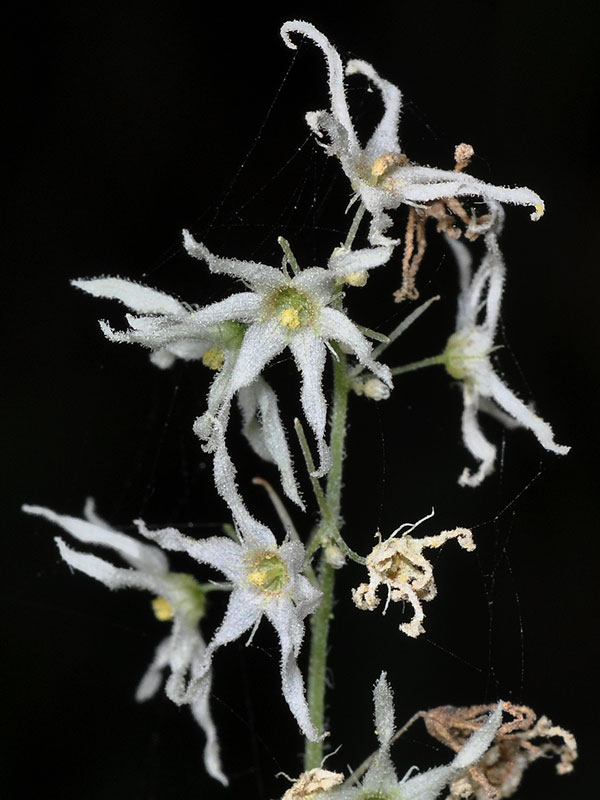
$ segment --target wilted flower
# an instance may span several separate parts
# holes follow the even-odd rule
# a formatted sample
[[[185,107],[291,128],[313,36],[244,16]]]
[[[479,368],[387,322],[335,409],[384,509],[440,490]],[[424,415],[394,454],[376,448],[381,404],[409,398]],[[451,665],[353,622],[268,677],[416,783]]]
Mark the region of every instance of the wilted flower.
[[[505,268],[495,235],[489,232],[486,236],[487,252],[476,272],[472,274],[470,253],[462,243],[448,240],[457,258],[460,288],[455,332],[450,338],[440,359],[451,376],[462,383],[464,406],[462,421],[463,441],[470,453],[481,463],[474,474],[466,467],[458,480],[461,485],[476,486],[493,471],[497,448],[486,439],[479,426],[477,416],[479,409],[501,418],[506,415],[517,424],[530,429],[545,449],[558,454],[567,454],[571,447],[556,444],[551,426],[537,415],[506,386],[494,371],[490,356],[496,347],[494,343],[498,326],[501,300],[505,277]]]
[[[218,491],[228,503],[232,512],[239,542],[223,537],[213,537],[199,541],[185,536],[173,528],[151,531],[139,522],[141,533],[158,542],[165,549],[186,552],[200,563],[208,564],[222,572],[233,586],[224,620],[207,646],[199,675],[189,688],[191,695],[210,669],[214,652],[221,646],[237,639],[251,629],[250,640],[264,615],[276,629],[280,641],[282,692],[304,735],[315,742],[321,736],[312,723],[304,693],[304,682],[296,661],[304,635],[304,619],[318,608],[321,592],[303,574],[305,553],[304,546],[298,541],[287,539],[279,546],[272,532],[249,514],[238,492],[235,482],[235,472],[221,436],[214,457],[215,480]]]
[[[358,73],[365,75],[381,94],[384,105],[384,114],[365,147],[360,144],[347,104],[344,81],[344,68],[339,54],[324,35],[309,23],[302,21],[289,21],[282,26],[281,33],[286,45],[295,49],[296,45],[290,39],[290,33],[299,33],[313,40],[323,52],[327,63],[331,106],[329,111],[322,110],[308,113],[306,117],[310,128],[321,138],[324,132],[328,138],[325,148],[328,154],[337,156],[355,192],[372,216],[369,239],[373,245],[388,244],[392,241],[384,235],[392,221],[386,211],[396,209],[402,204],[420,208],[437,200],[467,196],[480,197],[486,202],[495,201],[534,206],[533,219],[537,219],[543,214],[544,204],[540,197],[530,189],[501,187],[486,183],[462,172],[472,152],[465,144],[457,152],[457,170],[451,171],[412,164],[401,149],[398,132],[402,98],[399,88],[380,77],[370,64],[359,60],[349,60],[345,70],[346,75]]]
[[[71,281],[74,286],[96,297],[119,300],[136,314],[126,314],[129,331],[115,331],[104,321],[100,321],[101,329],[110,341],[138,344],[151,349],[151,362],[162,368],[170,367],[176,359],[199,360],[216,373],[208,394],[206,414],[209,418],[221,409],[240,350],[246,329],[244,324],[230,320],[213,321],[211,309],[197,309],[181,302],[174,297],[125,279],[108,277],[93,279],[82,279]],[[285,493],[294,502],[303,508],[295,480],[291,457],[275,393],[262,377],[257,377],[253,382],[238,391],[238,401],[243,417],[242,431],[255,452],[262,458],[277,465]],[[200,428],[197,424],[196,429],[201,438],[205,438]]]
[[[224,389],[219,412],[196,422],[196,430],[207,437],[215,416],[222,422],[226,419],[231,399],[241,389],[252,384],[271,360],[289,347],[302,375],[301,401],[306,418],[316,438],[320,456],[319,477],[328,471],[330,458],[325,441],[326,411],[327,407],[322,385],[327,349],[330,342],[336,342],[353,353],[360,363],[391,387],[391,376],[388,368],[371,358],[371,345],[345,313],[331,306],[339,296],[340,284],[346,275],[387,263],[391,250],[388,246],[355,251],[342,251],[331,258],[326,269],[315,267],[299,271],[292,276],[285,271],[262,264],[216,257],[203,244],[195,241],[188,231],[184,231],[184,244],[189,254],[206,262],[212,272],[227,274],[245,282],[251,290],[233,295],[204,309],[214,323],[233,320],[248,325],[235,364]]]
[[[161,683],[163,670],[168,666],[171,671],[166,683],[166,694],[175,704],[189,703],[194,716],[206,735],[204,762],[208,773],[223,784],[229,783],[221,770],[219,746],[209,707],[211,673],[201,668],[205,661],[206,647],[197,625],[204,613],[205,597],[201,587],[191,575],[170,572],[166,556],[160,549],[113,530],[95,514],[92,501],[87,501],[85,511],[86,520],[58,514],[47,508],[25,504],[22,509],[27,513],[43,517],[58,525],[82,543],[111,548],[129,564],[131,568],[120,568],[94,555],[74,551],[59,537],[55,538],[61,556],[70,567],[98,580],[111,589],[132,588],[147,590],[155,595],[152,605],[156,617],[163,621],[172,621],[172,632],[159,644],[152,662],[137,688],[136,699],[141,702],[155,695]],[[187,692],[186,679],[194,680],[194,691]]]
[[[379,542],[367,557],[366,564],[369,575],[369,583],[364,583],[352,592],[354,603],[361,610],[374,610],[380,603],[378,592],[380,586],[387,586],[388,594],[384,614],[390,602],[408,602],[412,606],[414,614],[410,622],[401,624],[399,629],[412,638],[424,632],[423,622],[424,614],[422,603],[433,599],[437,594],[432,565],[423,554],[423,550],[438,548],[451,539],[456,539],[461,547],[468,551],[473,551],[475,547],[471,531],[464,528],[458,528],[451,531],[443,531],[439,534],[418,539],[410,535],[416,526],[433,515],[433,513],[414,524],[404,523],[385,540]],[[400,537],[395,536],[405,528],[409,528]]]
[[[395,731],[393,699],[391,690],[387,682],[386,673],[382,672],[374,687],[375,729],[380,746],[360,784],[353,786],[347,784],[323,794],[323,799],[334,800],[434,800],[450,782],[482,757],[492,742],[502,719],[502,707],[500,702],[490,715],[484,725],[472,734],[455,757],[448,765],[431,769],[423,773],[409,777],[414,768],[410,769],[403,779],[399,780],[391,760],[390,751]]]

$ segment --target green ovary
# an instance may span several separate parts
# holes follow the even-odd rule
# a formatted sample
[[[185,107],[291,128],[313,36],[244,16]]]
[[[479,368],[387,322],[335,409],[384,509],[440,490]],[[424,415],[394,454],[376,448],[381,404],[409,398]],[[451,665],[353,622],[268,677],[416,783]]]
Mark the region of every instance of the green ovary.
[[[253,562],[248,577],[250,583],[261,590],[266,593],[273,594],[280,593],[289,581],[286,563],[275,553],[269,552],[262,555]]]
[[[290,286],[277,291],[269,297],[268,302],[269,316],[276,316],[282,326],[291,330],[295,330],[310,324],[315,320],[317,311],[315,301],[309,296]]]

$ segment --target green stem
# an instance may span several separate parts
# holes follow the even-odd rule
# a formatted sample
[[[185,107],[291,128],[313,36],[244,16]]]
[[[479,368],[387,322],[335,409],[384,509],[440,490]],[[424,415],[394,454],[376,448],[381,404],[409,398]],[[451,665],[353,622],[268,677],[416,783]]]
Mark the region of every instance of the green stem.
[[[327,561],[323,552],[320,563],[319,575],[320,587],[323,593],[320,605],[312,618],[307,697],[312,720],[318,730],[323,731],[325,718],[325,694],[328,636],[333,604],[335,575],[334,568]],[[339,526],[347,409],[350,384],[348,377],[345,355],[337,348],[338,360],[334,360],[334,380],[333,403],[330,421],[330,446],[332,462],[328,476],[325,496],[329,516],[337,529]],[[323,758],[323,743],[306,740],[304,766],[306,771],[320,766]]]
[[[446,356],[443,354],[437,356],[426,358],[416,362],[390,369],[392,374],[393,375],[398,375],[433,365],[444,364],[446,360]]]

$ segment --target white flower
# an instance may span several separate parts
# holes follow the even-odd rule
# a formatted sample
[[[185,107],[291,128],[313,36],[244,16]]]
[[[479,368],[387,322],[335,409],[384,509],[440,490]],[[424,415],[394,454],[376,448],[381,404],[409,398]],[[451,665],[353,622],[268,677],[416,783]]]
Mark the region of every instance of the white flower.
[[[212,272],[226,274],[243,281],[251,291],[235,294],[196,313],[208,315],[212,323],[234,320],[248,325],[236,360],[223,392],[220,410],[216,415],[222,423],[226,419],[231,400],[236,393],[253,383],[271,360],[289,346],[302,377],[301,401],[305,415],[318,443],[321,464],[316,476],[324,475],[329,467],[329,453],[325,442],[326,402],[322,387],[322,380],[328,344],[332,340],[352,352],[360,362],[391,388],[392,384],[389,369],[372,358],[370,344],[357,327],[344,313],[330,305],[339,297],[340,285],[345,276],[386,263],[391,253],[391,247],[381,247],[355,251],[342,251],[331,258],[327,269],[315,267],[300,271],[292,277],[286,271],[258,263],[221,258],[210,253],[203,244],[195,241],[188,231],[184,231],[184,245],[189,254],[206,262]],[[196,430],[206,436],[214,420],[204,417],[197,421]]]
[[[322,110],[306,114],[308,124],[320,138],[325,132],[329,140],[325,147],[329,155],[336,155],[354,190],[372,216],[369,240],[374,246],[392,242],[384,234],[392,222],[386,210],[396,209],[402,204],[418,206],[440,199],[467,196],[481,196],[485,202],[496,201],[534,206],[533,219],[538,219],[544,213],[544,203],[537,194],[526,188],[510,188],[491,185],[460,171],[450,171],[412,164],[401,150],[398,133],[402,97],[398,88],[380,77],[370,64],[359,60],[350,60],[346,66],[346,75],[360,73],[366,76],[381,94],[384,105],[383,116],[365,147],[361,146],[353,125],[347,103],[344,82],[344,69],[340,56],[328,39],[311,24],[301,21],[289,21],[282,26],[281,33],[286,45],[294,49],[296,45],[290,40],[290,33],[300,33],[315,42],[323,51],[327,64],[331,111]]]
[[[71,281],[74,286],[96,297],[118,300],[137,314],[126,314],[129,330],[123,332],[114,330],[104,321],[99,322],[103,331],[110,341],[139,344],[150,349],[152,362],[162,368],[170,367],[177,358],[188,360],[201,360],[204,365],[216,372],[208,394],[205,421],[222,409],[244,336],[246,325],[229,320],[206,322],[205,310],[191,307],[166,294],[125,279],[107,277],[94,279],[82,279]],[[262,458],[277,465],[285,493],[296,504],[303,508],[294,476],[292,461],[275,393],[263,378],[259,377],[253,382],[239,390],[238,401],[243,417],[242,431],[256,453]],[[210,435],[210,429],[203,432],[201,423],[197,423],[194,430],[204,439]]]
[[[156,596],[152,604],[154,612],[159,620],[172,621],[172,632],[159,644],[149,668],[143,677],[136,692],[136,700],[143,701],[155,695],[162,681],[162,672],[168,666],[171,672],[166,684],[166,694],[175,704],[189,703],[193,714],[206,736],[204,762],[208,773],[226,786],[228,782],[221,768],[219,746],[209,707],[212,675],[206,670],[201,670],[205,657],[206,647],[198,628],[199,619],[204,615],[205,600],[203,591],[191,575],[170,572],[166,556],[160,549],[113,530],[94,513],[93,501],[87,500],[85,511],[86,520],[55,513],[51,510],[40,506],[24,505],[23,510],[27,513],[43,517],[58,525],[80,542],[110,548],[123,558],[132,568],[120,568],[94,555],[82,553],[71,549],[59,536],[55,539],[62,557],[70,567],[98,580],[111,589],[130,588],[148,590]],[[194,681],[194,693],[186,692],[186,677]]]
[[[374,688],[375,728],[380,745],[361,783],[357,786],[342,786],[322,795],[329,800],[435,800],[443,789],[458,775],[481,758],[491,744],[502,720],[502,704],[499,703],[484,725],[472,734],[455,757],[448,765],[431,769],[425,772],[410,777],[413,767],[402,780],[398,780],[390,755],[390,749],[395,731],[393,699],[391,690],[386,679],[386,673],[383,671]]]
[[[459,480],[460,485],[477,486],[493,471],[497,448],[485,438],[479,426],[477,416],[480,409],[503,419],[508,416],[508,420],[531,430],[544,448],[558,454],[567,454],[571,447],[556,444],[551,426],[538,416],[503,383],[493,369],[490,356],[495,348],[494,342],[498,325],[501,299],[505,276],[505,268],[495,235],[489,232],[486,236],[487,253],[476,272],[472,274],[470,253],[462,243],[447,239],[457,258],[460,289],[456,322],[456,331],[449,339],[442,359],[449,374],[462,382],[464,405],[462,420],[463,441],[468,450],[481,463],[474,474],[466,467]],[[482,312],[483,320],[477,322]]]
[[[319,604],[321,593],[303,574],[305,551],[301,542],[287,539],[279,546],[272,532],[249,514],[238,492],[235,480],[235,470],[228,455],[221,435],[215,452],[214,467],[216,488],[231,508],[239,542],[223,537],[213,537],[200,541],[184,536],[174,528],[150,531],[140,522],[140,531],[166,549],[185,552],[201,563],[207,564],[221,571],[234,586],[223,621],[206,648],[203,666],[189,690],[193,694],[197,684],[210,669],[214,652],[221,646],[237,639],[251,629],[250,641],[264,614],[276,630],[280,641],[282,692],[304,735],[314,741],[319,739],[319,734],[311,720],[304,692],[304,682],[296,661],[304,635],[304,619],[315,611]]]

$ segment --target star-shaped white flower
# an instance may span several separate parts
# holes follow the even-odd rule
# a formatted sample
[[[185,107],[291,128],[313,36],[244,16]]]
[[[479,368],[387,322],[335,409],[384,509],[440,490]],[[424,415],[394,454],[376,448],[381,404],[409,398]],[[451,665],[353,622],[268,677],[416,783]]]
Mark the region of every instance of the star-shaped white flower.
[[[477,415],[480,409],[492,414],[508,424],[516,424],[530,429],[545,449],[558,454],[567,454],[571,447],[556,444],[551,426],[536,414],[507,387],[494,371],[490,356],[495,348],[494,343],[498,326],[501,300],[505,277],[505,268],[495,235],[489,232],[486,236],[487,252],[476,272],[472,274],[470,253],[462,243],[447,239],[458,262],[460,289],[455,332],[450,338],[441,359],[452,377],[462,382],[464,405],[462,420],[463,443],[480,464],[475,474],[466,467],[458,480],[461,485],[476,486],[493,471],[497,448],[486,439],[478,423]]]
[[[344,82],[344,68],[339,54],[324,35],[309,23],[302,21],[289,21],[282,26],[281,33],[288,48],[297,48],[290,38],[290,33],[298,33],[313,40],[323,52],[327,63],[331,106],[329,111],[322,110],[306,114],[308,125],[321,138],[324,132],[329,139],[325,147],[329,155],[336,155],[354,190],[372,216],[369,239],[373,245],[388,244],[392,241],[384,235],[392,221],[386,211],[396,209],[402,204],[417,206],[441,199],[467,196],[480,197],[486,202],[494,201],[534,206],[533,219],[538,219],[544,213],[544,203],[536,193],[524,187],[513,188],[501,187],[486,183],[460,171],[451,171],[412,164],[402,152],[398,132],[402,99],[400,91],[396,86],[380,77],[370,64],[359,60],[349,60],[345,71],[347,75],[358,73],[365,75],[381,94],[384,105],[383,116],[365,147],[361,146],[348,109]]]
[[[289,347],[302,377],[301,401],[306,418],[316,438],[320,456],[320,467],[316,476],[324,475],[329,467],[329,454],[325,441],[326,403],[322,385],[328,342],[336,342],[355,355],[358,361],[383,381],[388,387],[392,386],[391,375],[387,366],[377,363],[372,357],[370,343],[345,313],[331,306],[339,298],[340,286],[346,277],[385,264],[391,255],[391,247],[385,246],[355,251],[341,251],[330,259],[327,268],[314,267],[302,270],[292,276],[284,270],[258,263],[223,258],[213,255],[202,243],[196,242],[188,231],[184,231],[184,245],[189,254],[206,262],[212,272],[230,275],[244,282],[251,291],[235,294],[202,310],[215,322],[234,320],[248,325],[217,414],[220,421],[226,420],[231,399],[243,388],[252,384],[271,360]],[[199,418],[196,428],[200,434],[208,437],[213,419]]]
[[[455,757],[448,765],[431,769],[425,772],[409,777],[415,768],[411,769],[403,779],[399,780],[391,759],[390,750],[395,731],[393,697],[384,671],[374,686],[375,728],[380,746],[360,784],[353,786],[345,785],[323,794],[323,800],[392,800],[435,800],[450,781],[482,757],[491,744],[502,720],[502,707],[500,702],[484,725],[472,734]]]
[[[207,413],[202,419],[209,419],[222,409],[246,329],[246,325],[226,319],[216,323],[210,319],[212,312],[192,307],[169,295],[125,279],[105,277],[93,279],[72,280],[74,286],[96,297],[118,300],[135,313],[126,315],[129,329],[125,331],[114,331],[105,321],[100,321],[101,328],[108,339],[115,342],[139,344],[151,350],[150,361],[162,368],[169,368],[178,357],[185,360],[201,360],[204,365],[216,372],[207,397]],[[239,390],[238,399],[243,418],[242,432],[256,453],[262,458],[277,465],[284,491],[293,502],[303,508],[295,480],[292,461],[275,393],[263,377],[257,377],[253,382]],[[203,439],[210,437],[210,429],[198,422],[194,428]]]
[[[129,564],[131,568],[120,568],[94,555],[73,550],[59,537],[55,538],[61,556],[70,567],[98,580],[111,589],[132,588],[147,590],[154,594],[153,610],[159,620],[172,621],[172,632],[159,644],[149,668],[143,677],[136,692],[136,700],[143,701],[155,695],[162,681],[162,673],[168,665],[171,671],[166,683],[166,694],[175,704],[189,703],[193,714],[205,734],[204,762],[208,773],[226,786],[228,782],[221,768],[219,747],[215,727],[210,713],[209,700],[212,674],[203,668],[206,650],[206,646],[198,627],[205,605],[204,593],[191,575],[170,572],[166,556],[159,548],[139,541],[112,529],[96,515],[92,501],[87,501],[85,511],[86,520],[58,514],[48,508],[25,504],[22,509],[27,513],[43,517],[56,524],[85,545],[98,545],[112,549]],[[187,691],[186,680],[194,681],[194,692]]]
[[[249,514],[239,494],[235,481],[235,470],[220,435],[214,458],[214,470],[217,489],[230,506],[239,542],[222,536],[195,541],[173,528],[150,531],[140,522],[141,532],[168,550],[183,551],[199,562],[210,565],[224,574],[233,587],[224,619],[206,648],[203,665],[196,680],[189,687],[192,694],[211,667],[213,655],[218,648],[237,639],[250,629],[253,634],[264,615],[276,629],[280,641],[282,692],[304,735],[315,742],[321,736],[311,721],[304,690],[304,682],[296,660],[303,640],[305,618],[316,610],[322,593],[303,575],[305,551],[301,542],[287,539],[279,546],[271,531]]]

